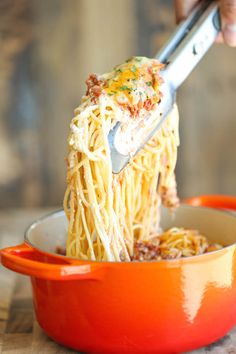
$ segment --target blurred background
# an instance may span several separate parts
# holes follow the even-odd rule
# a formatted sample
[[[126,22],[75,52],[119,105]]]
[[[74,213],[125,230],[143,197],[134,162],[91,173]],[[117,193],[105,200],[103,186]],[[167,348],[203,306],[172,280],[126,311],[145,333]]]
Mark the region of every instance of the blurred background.
[[[69,123],[85,89],[84,82],[90,72],[103,73],[133,55],[153,56],[158,49],[168,37],[175,25],[173,0],[121,0],[117,1],[103,0],[0,0],[0,41],[1,45],[0,68],[0,208],[13,207],[34,207],[48,205],[61,205],[65,187],[65,167],[66,145]],[[222,45],[215,45],[179,91],[178,102],[181,116],[180,125],[181,146],[179,152],[177,171],[177,178],[180,197],[208,193],[236,194],[236,50]]]

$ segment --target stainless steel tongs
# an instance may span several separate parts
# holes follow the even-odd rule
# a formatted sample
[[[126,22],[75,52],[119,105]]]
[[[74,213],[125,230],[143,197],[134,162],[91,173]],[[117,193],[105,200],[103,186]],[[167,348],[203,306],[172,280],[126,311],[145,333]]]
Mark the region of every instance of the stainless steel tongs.
[[[136,150],[131,153],[123,154],[118,148],[116,142],[122,140],[118,138],[122,130],[122,123],[118,123],[115,127],[109,134],[109,143],[110,147],[113,173],[119,173],[127,164],[131,157],[135,156],[138,152],[153,135],[163,122],[172,108],[175,101],[176,91],[188,76],[211,46],[220,30],[220,19],[218,5],[216,1],[202,1],[193,11],[189,17],[180,23],[169,40],[160,50],[156,55],[156,59],[165,64],[165,68],[162,72],[164,83],[161,87],[163,97],[159,106],[161,114],[153,126],[152,122],[151,131],[147,129],[147,134],[141,134],[142,138],[139,137]],[[144,123],[148,125],[148,120]],[[132,131],[129,128],[129,133]],[[135,137],[135,130],[133,133]]]

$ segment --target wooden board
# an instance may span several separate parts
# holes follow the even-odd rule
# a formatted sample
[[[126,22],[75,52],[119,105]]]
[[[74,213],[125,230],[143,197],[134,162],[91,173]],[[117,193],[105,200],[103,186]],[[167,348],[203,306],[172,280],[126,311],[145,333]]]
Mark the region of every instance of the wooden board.
[[[67,354],[79,353],[61,346],[57,344],[46,336],[40,328],[34,316],[31,293],[29,278],[16,274],[0,266],[0,354]],[[0,212],[0,228],[1,232],[0,241],[0,248],[4,247],[8,245],[13,245],[21,242],[23,238],[23,231],[28,224],[33,220],[48,212],[50,209],[42,209],[40,210],[33,210]],[[192,354],[236,354],[236,328],[220,341],[205,348],[190,353]]]

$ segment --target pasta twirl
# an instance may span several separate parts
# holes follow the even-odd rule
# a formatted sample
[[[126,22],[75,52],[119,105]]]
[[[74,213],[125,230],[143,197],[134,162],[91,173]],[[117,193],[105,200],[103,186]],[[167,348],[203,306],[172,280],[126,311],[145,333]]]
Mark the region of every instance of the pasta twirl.
[[[69,220],[69,227],[67,245],[67,255],[84,259],[116,261],[125,260],[130,260],[133,254],[134,244],[137,240],[149,240],[156,232],[159,224],[158,211],[161,201],[161,197],[157,191],[158,182],[160,190],[174,183],[174,170],[179,140],[178,135],[178,114],[176,106],[163,126],[145,147],[119,175],[113,175],[112,171],[108,138],[109,131],[113,128],[117,121],[128,122],[132,119],[141,123],[147,113],[151,111],[154,116],[158,117],[158,103],[160,99],[159,84],[161,80],[158,75],[161,66],[157,61],[144,58],[133,58],[126,63],[114,69],[112,73],[98,77],[93,75],[89,78],[87,95],[83,98],[81,104],[77,109],[70,126],[67,181],[68,187],[65,194],[64,207]]]
[[[128,261],[137,258],[137,250],[142,250],[142,245],[157,244],[157,237],[161,232],[159,228],[159,208],[161,203],[170,208],[176,208],[179,202],[176,191],[176,185],[174,172],[177,156],[177,148],[179,144],[178,127],[178,111],[176,105],[161,127],[141,151],[134,157],[126,168],[118,175],[113,174],[108,139],[108,134],[117,122],[122,122],[124,130],[118,143],[121,151],[135,151],[135,144],[146,127],[147,116],[151,123],[160,118],[159,104],[162,96],[160,89],[162,81],[159,75],[162,65],[157,60],[140,57],[133,57],[107,74],[99,75],[92,74],[87,81],[88,89],[70,124],[70,133],[68,141],[68,155],[67,188],[64,200],[64,209],[67,215],[69,223],[66,252],[68,256],[100,261]],[[176,242],[176,237],[183,240],[187,238],[184,232],[179,232],[174,236],[175,244],[169,243],[169,248],[174,247],[167,255],[183,255],[188,254],[178,250],[178,245],[183,248],[183,242]],[[131,126],[135,128],[136,134],[132,136],[127,134]],[[186,243],[190,249],[190,243]]]

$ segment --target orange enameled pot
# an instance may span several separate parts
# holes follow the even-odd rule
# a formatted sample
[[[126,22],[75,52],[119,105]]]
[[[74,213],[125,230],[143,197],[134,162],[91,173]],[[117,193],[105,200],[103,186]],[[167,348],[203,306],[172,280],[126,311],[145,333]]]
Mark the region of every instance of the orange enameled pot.
[[[209,344],[225,335],[236,323],[236,254],[235,250],[236,230],[236,216],[232,213],[201,207],[195,207],[188,205],[181,205],[174,216],[162,209],[162,224],[164,228],[175,225],[196,228],[213,240],[230,246],[214,252],[184,259],[153,262],[96,262],[82,261],[54,254],[57,246],[64,247],[65,243],[67,223],[64,213],[60,211],[47,216],[30,226],[25,235],[25,242],[21,245],[0,250],[2,264],[15,271],[31,276],[35,311],[39,324],[48,335],[59,343],[86,353],[115,354],[125,353],[140,354],[152,354],[182,353]],[[229,204],[224,204],[224,197],[220,198],[213,206],[223,208],[229,208]],[[212,206],[214,197],[203,197],[201,204]],[[231,198],[231,209],[236,209],[236,198]],[[190,199],[192,205],[197,199]]]

